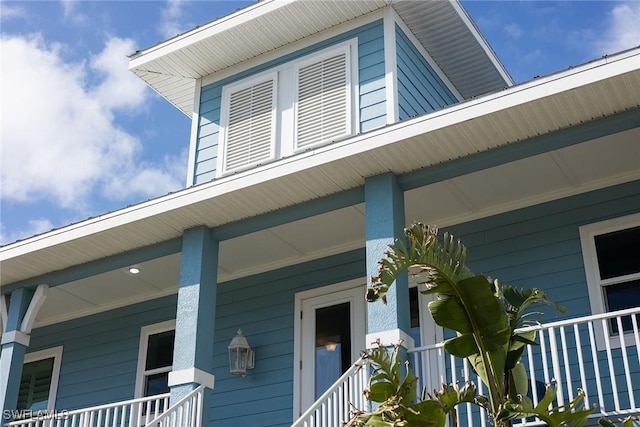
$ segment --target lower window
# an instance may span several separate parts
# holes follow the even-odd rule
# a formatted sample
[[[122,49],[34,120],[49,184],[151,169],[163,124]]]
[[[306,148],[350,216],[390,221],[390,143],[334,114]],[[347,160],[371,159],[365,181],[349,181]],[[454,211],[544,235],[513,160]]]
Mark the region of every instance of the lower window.
[[[627,216],[580,227],[580,234],[590,301],[593,314],[616,311],[631,308],[640,307],[640,214]],[[624,316],[622,320],[622,330],[631,331],[633,326],[630,316]],[[619,335],[619,329],[616,321],[611,321],[609,328],[609,335]]]
[[[49,410],[54,409],[62,352],[62,346],[50,349],[26,354],[21,378],[17,406],[18,410],[30,411]]]
[[[168,375],[172,368],[175,333],[175,320],[142,327],[141,333],[138,366],[138,372],[136,384],[136,397],[152,396],[169,392],[168,379]]]

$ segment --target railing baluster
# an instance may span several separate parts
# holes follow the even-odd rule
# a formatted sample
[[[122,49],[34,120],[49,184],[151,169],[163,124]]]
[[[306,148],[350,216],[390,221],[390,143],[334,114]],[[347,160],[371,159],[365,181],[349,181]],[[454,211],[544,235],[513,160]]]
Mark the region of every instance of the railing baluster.
[[[574,397],[573,384],[571,372],[571,367],[568,356],[569,350],[566,339],[565,327],[561,325],[560,329],[561,345],[563,352],[563,358],[565,373],[567,393],[568,395],[568,401],[573,401]]]
[[[547,358],[547,354],[545,336],[545,330],[541,328],[540,333],[540,346],[541,354],[543,369],[543,374],[545,385],[551,383],[551,379],[549,375],[549,370]]]
[[[610,384],[611,384],[614,402],[614,407],[616,411],[620,411],[620,406],[618,394],[617,389],[617,384],[615,376],[615,372],[610,342],[609,339],[605,339],[605,346],[610,378]],[[603,331],[608,331],[608,321],[605,319],[601,319]]]
[[[628,357],[626,347],[624,332],[622,325],[622,317],[617,315],[616,320],[618,328],[618,334],[620,342],[620,350],[622,355],[623,361],[625,380],[626,378],[627,391],[630,403],[630,407],[635,407],[635,402],[632,384],[630,375],[631,371],[630,372]]]
[[[583,354],[583,348],[581,342],[580,334],[580,330],[578,324],[573,324],[574,334],[574,339],[576,347],[580,377],[581,384],[581,388],[585,391],[584,400],[585,407],[590,407],[589,398],[589,393],[587,393],[588,388],[586,380],[585,372],[585,368]]]
[[[599,360],[597,355],[596,342],[594,331],[594,325],[592,321],[589,321],[588,324],[591,350],[595,376],[596,386],[598,397],[598,401],[601,413],[604,414],[606,410],[605,406],[600,373],[599,364]]]
[[[551,356],[553,371],[553,378],[556,382],[557,393],[556,398],[559,406],[564,404],[564,392],[563,387],[562,374],[558,356],[558,348],[555,333],[555,328],[549,328],[548,330],[550,351],[551,351]]]
[[[638,362],[640,365],[640,335],[638,327],[637,314],[633,313],[631,316],[633,330],[633,334],[635,339],[636,350],[636,354],[638,358]]]
[[[534,358],[533,352],[532,350],[532,346],[527,346],[527,356],[529,368],[529,372],[528,372],[530,379],[530,383],[534,405],[537,405],[539,401],[539,397],[537,391],[537,385],[535,373]]]

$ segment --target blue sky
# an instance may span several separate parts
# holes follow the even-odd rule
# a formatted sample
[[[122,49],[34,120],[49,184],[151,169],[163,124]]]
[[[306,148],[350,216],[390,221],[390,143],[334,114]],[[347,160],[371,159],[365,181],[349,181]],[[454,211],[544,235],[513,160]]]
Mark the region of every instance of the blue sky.
[[[10,1],[0,0],[0,59],[1,63],[0,100],[0,244],[8,243],[181,189],[185,186],[190,128],[190,120],[148,88],[129,71],[126,55],[229,13],[250,3],[238,1]],[[640,45],[640,1],[472,1],[463,4],[517,83],[583,63],[601,56]]]

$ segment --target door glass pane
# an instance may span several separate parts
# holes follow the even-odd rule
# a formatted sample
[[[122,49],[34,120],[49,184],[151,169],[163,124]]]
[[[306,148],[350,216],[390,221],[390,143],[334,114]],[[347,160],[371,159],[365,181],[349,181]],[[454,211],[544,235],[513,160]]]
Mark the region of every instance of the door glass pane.
[[[351,338],[350,315],[350,303],[346,302],[337,305],[316,309],[315,320],[316,327],[315,336],[315,395],[316,399],[334,383],[351,365]]]
[[[414,341],[415,346],[421,346],[420,331],[419,299],[418,287],[410,287],[409,290],[410,316],[410,334]]]

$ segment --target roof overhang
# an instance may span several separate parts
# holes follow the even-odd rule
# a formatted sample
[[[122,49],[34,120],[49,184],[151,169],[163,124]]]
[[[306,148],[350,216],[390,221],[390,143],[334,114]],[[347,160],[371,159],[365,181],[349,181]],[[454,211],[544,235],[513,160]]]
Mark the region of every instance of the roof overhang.
[[[263,0],[246,8],[146,49],[136,52],[130,56],[129,69],[156,91],[188,116],[193,112],[196,81],[252,59],[292,44],[310,36],[391,5],[465,99],[484,94],[513,84],[512,80],[458,1],[389,0],[341,1],[285,0]]]
[[[0,248],[1,284],[9,284],[124,252],[181,237],[184,230],[201,225],[215,227],[362,186],[366,177],[391,171],[399,175],[512,144],[627,111],[638,111],[638,124],[640,128],[640,49],[634,49],[489,95],[284,159],[235,175],[223,178],[11,244]]]

